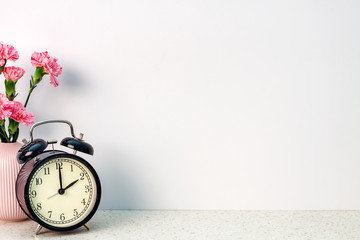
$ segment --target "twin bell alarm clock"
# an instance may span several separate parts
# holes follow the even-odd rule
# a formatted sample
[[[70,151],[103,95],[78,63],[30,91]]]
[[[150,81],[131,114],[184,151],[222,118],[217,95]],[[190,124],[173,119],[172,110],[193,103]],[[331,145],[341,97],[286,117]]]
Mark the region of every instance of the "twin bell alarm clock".
[[[39,224],[36,230],[37,235],[43,227],[51,230],[60,231],[72,230],[82,226],[88,228],[85,224],[90,220],[98,208],[101,196],[101,187],[99,178],[93,167],[84,159],[76,155],[78,151],[86,154],[93,155],[94,151],[92,146],[82,140],[82,133],[79,138],[75,136],[72,124],[68,121],[62,120],[51,120],[35,123],[30,129],[30,141],[25,141],[17,155],[18,162],[23,165],[18,175],[16,183],[16,192],[18,203],[27,216]],[[71,137],[64,138],[60,143],[60,145],[70,148],[72,153],[54,149],[54,145],[58,142],[54,140],[33,139],[33,132],[36,127],[50,123],[64,123],[70,126]],[[53,145],[51,150],[46,150],[49,144]]]

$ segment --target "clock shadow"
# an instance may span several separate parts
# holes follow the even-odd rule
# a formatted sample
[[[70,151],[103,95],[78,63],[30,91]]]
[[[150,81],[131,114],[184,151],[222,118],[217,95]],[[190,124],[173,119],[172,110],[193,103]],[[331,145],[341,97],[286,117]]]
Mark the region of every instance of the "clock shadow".
[[[151,214],[149,211],[135,210],[99,210],[90,221],[86,224],[89,228],[89,230],[83,226],[78,228],[74,230],[61,232],[57,231],[53,231],[45,228],[44,227],[38,235],[33,234],[33,239],[39,240],[44,239],[112,239],[120,239],[116,237],[119,234],[124,234],[140,225],[148,223],[151,219]],[[36,225],[34,225],[33,231]]]
[[[146,205],[146,199],[142,184],[138,174],[134,173],[136,168],[136,162],[140,162],[137,158],[135,161],[135,156],[130,156],[119,151],[113,150],[117,148],[104,149],[98,154],[105,153],[99,157],[99,161],[95,159],[92,163],[98,174],[101,182],[102,190],[102,194],[99,209],[108,210],[137,210],[142,208],[140,207]],[[102,164],[105,162],[100,159],[106,159],[107,164]]]

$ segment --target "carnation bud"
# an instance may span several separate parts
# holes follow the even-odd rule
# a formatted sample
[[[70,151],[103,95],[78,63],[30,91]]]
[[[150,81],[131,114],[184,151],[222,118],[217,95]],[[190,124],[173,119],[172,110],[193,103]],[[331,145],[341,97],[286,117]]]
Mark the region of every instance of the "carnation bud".
[[[32,78],[32,85],[36,85],[37,84],[41,81],[43,76],[48,73],[44,72],[44,67],[37,67],[34,74]]]
[[[15,87],[16,82],[15,82],[11,80],[5,80],[6,95],[9,101],[13,101],[16,96]]]

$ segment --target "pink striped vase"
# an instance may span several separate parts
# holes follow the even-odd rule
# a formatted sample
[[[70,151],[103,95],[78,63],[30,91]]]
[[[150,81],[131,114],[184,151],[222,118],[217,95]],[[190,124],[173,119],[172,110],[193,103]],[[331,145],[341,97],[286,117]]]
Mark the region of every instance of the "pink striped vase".
[[[19,171],[22,166],[17,161],[16,156],[18,151],[23,144],[17,142],[15,143],[0,143],[0,219],[3,220],[14,221],[18,221],[26,219],[27,217],[20,207],[17,201],[15,189],[16,179]]]

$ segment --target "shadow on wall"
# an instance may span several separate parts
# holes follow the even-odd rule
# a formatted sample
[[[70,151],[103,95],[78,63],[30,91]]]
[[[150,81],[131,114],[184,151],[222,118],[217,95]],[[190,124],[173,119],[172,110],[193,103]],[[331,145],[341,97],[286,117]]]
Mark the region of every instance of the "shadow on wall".
[[[85,120],[87,112],[90,112],[91,108],[89,93],[95,92],[95,87],[93,83],[84,76],[80,72],[68,65],[69,66],[63,66],[63,72],[58,78],[59,86],[55,87],[49,84],[49,76],[45,75],[43,79],[34,91],[30,99],[28,107],[28,111],[35,114],[35,122],[51,119],[66,119],[72,121],[79,117],[73,113],[79,114],[79,108],[84,112],[80,112],[84,116]],[[39,136],[50,137],[58,133],[57,126],[52,126],[50,127],[41,127],[36,130]],[[29,88],[25,88],[20,91],[26,93]],[[68,135],[68,131],[64,128],[66,137]],[[20,127],[25,129],[29,127]]]
[[[101,142],[100,146],[96,146],[95,155],[97,162],[95,168],[99,175],[102,187],[102,196],[99,208],[102,209],[137,209],[141,206],[142,196],[139,191],[135,177],[131,175],[131,167],[125,163],[132,161],[131,156],[126,156],[119,150],[119,146],[105,144],[105,138]],[[84,108],[88,108],[89,112],[92,110],[93,103],[97,101],[96,96],[97,91],[95,84],[91,81],[95,79],[88,79],[69,67],[64,67],[64,70],[61,83],[66,94],[68,104],[71,98],[75,101],[82,97],[82,103],[86,102],[88,104]]]
[[[61,84],[66,92],[73,94],[74,92],[78,93],[83,91],[87,91],[91,89],[92,89],[92,81],[86,80],[85,77],[80,75],[79,72],[73,69],[69,66],[65,66],[62,74],[60,77],[59,84]]]
[[[94,119],[90,114],[93,107],[97,100],[95,93],[97,92],[96,87],[92,79],[88,79],[79,72],[69,66],[63,66],[63,72],[59,79],[59,87],[55,88],[48,84],[48,77],[44,78],[42,82],[35,91],[30,103],[31,110],[35,115],[35,121],[41,121],[51,119],[64,119],[68,120],[74,124],[75,135],[79,129],[83,128],[75,123],[78,122],[86,123],[85,129],[92,126],[96,126],[98,119]],[[143,194],[140,194],[139,189],[138,182],[135,177],[131,175],[131,167],[128,163],[133,160],[131,156],[126,156],[119,148],[119,146],[109,146],[104,139],[99,139],[98,146],[93,140],[87,139],[91,145],[92,144],[95,150],[95,156],[88,159],[86,155],[80,155],[85,159],[93,166],[99,175],[102,188],[102,195],[99,209],[137,209],[143,205]],[[48,126],[36,128],[35,138],[54,139],[54,138],[59,140],[70,135],[69,127],[63,124],[51,124]],[[24,137],[28,138],[28,127],[22,132]]]
[[[99,209],[137,209],[142,208],[139,206],[144,206],[143,202],[144,196],[139,190],[140,189],[134,176],[130,176],[132,171],[129,166],[123,163],[131,161],[131,159],[126,159],[127,157],[121,154],[118,150],[113,150],[117,148],[115,145],[114,148],[108,149],[110,148],[104,149],[101,152],[106,153],[98,157],[98,167],[95,166],[98,172],[100,178],[102,189],[102,196],[100,205]],[[102,169],[100,173],[98,169]]]

